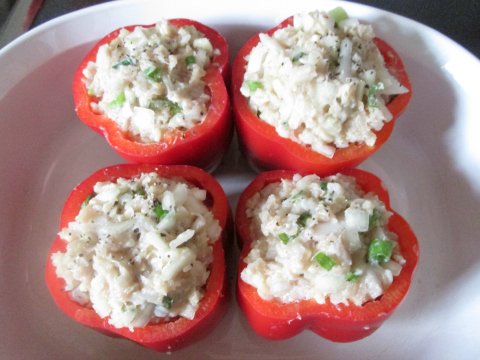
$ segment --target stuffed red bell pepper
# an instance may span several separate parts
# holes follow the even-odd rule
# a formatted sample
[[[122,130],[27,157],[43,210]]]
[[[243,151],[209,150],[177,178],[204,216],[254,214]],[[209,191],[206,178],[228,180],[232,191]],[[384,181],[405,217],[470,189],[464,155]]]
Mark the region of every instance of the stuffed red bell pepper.
[[[334,9],[330,13],[318,12],[295,15],[269,31],[254,36],[241,49],[235,59],[232,70],[232,97],[236,126],[243,149],[255,167],[262,169],[287,169],[325,174],[334,173],[357,165],[375,152],[391,135],[395,121],[409,103],[412,92],[411,85],[400,57],[387,43],[375,36],[371,27],[348,17],[342,9]]]
[[[196,21],[185,19],[162,20],[154,25],[130,26],[115,30],[97,43],[80,64],[74,76],[73,91],[76,113],[85,124],[104,136],[107,141],[119,154],[130,162],[166,164],[188,164],[211,170],[218,164],[229,145],[232,133],[228,95],[225,86],[228,73],[228,48],[225,39],[214,30]]]
[[[49,252],[46,269],[46,284],[57,306],[66,314],[81,324],[112,336],[124,337],[146,347],[161,351],[173,351],[205,336],[226,311],[226,277],[223,245],[226,240],[229,211],[227,199],[220,185],[207,172],[191,166],[165,166],[124,164],[101,169],[86,179],[71,192],[62,212],[59,232]]]
[[[262,173],[247,187],[240,197],[236,214],[236,231],[241,248],[237,286],[237,300],[251,326],[257,334],[270,339],[286,339],[308,329],[327,339],[338,342],[354,341],[370,335],[390,316],[407,294],[418,259],[418,245],[416,237],[407,222],[390,207],[388,194],[379,178],[369,173],[358,169],[350,169],[336,175],[321,178],[316,175],[300,175],[290,171],[280,170]]]

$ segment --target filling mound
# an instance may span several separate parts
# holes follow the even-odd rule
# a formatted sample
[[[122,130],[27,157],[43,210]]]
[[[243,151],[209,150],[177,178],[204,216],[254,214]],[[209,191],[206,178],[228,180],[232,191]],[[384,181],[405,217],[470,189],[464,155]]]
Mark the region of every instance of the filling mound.
[[[177,131],[185,131],[202,122],[207,114],[210,97],[206,91],[203,79],[216,51],[209,40],[192,26],[176,27],[164,20],[149,28],[138,26],[132,32],[123,28],[115,39],[99,48],[95,62],[89,62],[83,73],[88,94],[96,98],[91,104],[92,110],[104,114],[117,123],[121,130],[127,133],[133,140],[143,143],[159,142],[171,133]]]
[[[350,303],[361,305],[382,295],[400,272],[405,261],[400,253],[396,235],[387,230],[388,219],[391,213],[387,211],[384,204],[372,193],[363,193],[357,186],[354,178],[341,175],[336,175],[322,179],[315,175],[301,176],[296,174],[292,179],[270,184],[250,199],[247,205],[247,216],[250,220],[252,238],[256,239],[245,261],[247,265],[241,274],[242,280],[256,288],[260,297],[266,300],[276,299],[284,303],[313,299],[320,304],[329,299],[332,304]]]
[[[212,243],[219,238],[221,231],[218,221],[204,204],[207,192],[183,181],[161,178],[155,173],[148,173],[133,179],[120,178],[113,182],[96,183],[93,194],[86,199],[75,220],[59,233],[60,237],[67,242],[66,251],[54,253],[52,259],[58,277],[65,280],[65,290],[69,292],[73,300],[83,305],[92,307],[101,318],[109,318],[109,323],[117,328],[126,327],[142,327],[151,322],[165,321],[178,316],[193,319],[204,292],[203,288],[209,276],[209,267],[212,261]]]
[[[374,146],[376,139],[375,131],[381,130],[385,122],[391,121],[392,116],[386,106],[392,96],[408,92],[386,69],[382,55],[373,41],[375,36],[371,26],[362,24],[358,20],[338,15],[339,8],[329,14],[322,12],[316,12],[294,15],[293,25],[278,30],[271,36],[260,34],[260,41],[247,58],[247,63],[241,93],[248,99],[250,108],[262,120],[273,126],[281,137],[287,138],[304,145],[329,158],[333,157],[337,148],[344,148],[353,143],[359,143]]]

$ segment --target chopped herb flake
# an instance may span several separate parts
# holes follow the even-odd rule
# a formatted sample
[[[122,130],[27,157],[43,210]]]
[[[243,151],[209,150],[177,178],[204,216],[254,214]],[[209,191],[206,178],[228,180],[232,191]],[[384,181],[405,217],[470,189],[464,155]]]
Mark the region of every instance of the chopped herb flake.
[[[308,212],[304,212],[298,217],[297,221],[297,225],[302,228],[305,228],[307,220],[311,217],[311,214]]]
[[[328,188],[328,182],[326,181],[321,181],[320,184],[320,188],[324,191],[326,192]]]
[[[294,63],[299,61],[303,56],[307,55],[304,51],[298,53],[292,57],[292,62],[294,62]]]
[[[171,117],[175,116],[177,114],[182,112],[182,109],[179,104],[172,101],[166,98],[162,98],[164,99],[160,99],[152,100],[149,105],[149,108],[153,110],[157,110],[168,109],[169,113]]]
[[[392,241],[388,240],[375,239],[371,241],[371,242],[368,248],[368,262],[374,264],[380,264],[388,262],[391,258],[393,245]]]
[[[263,85],[260,81],[256,81],[252,80],[250,81],[246,81],[246,84],[251,93],[259,89],[263,89]]]
[[[326,270],[329,271],[336,265],[336,263],[331,257],[326,254],[322,252],[318,252],[314,257],[314,260],[322,267]]]
[[[129,56],[127,55],[125,59],[113,65],[112,68],[117,69],[121,66],[135,65],[133,59]]]
[[[347,272],[345,276],[346,281],[351,282],[355,282],[359,279],[360,275],[356,274],[355,273],[350,271],[351,272]]]
[[[125,101],[126,100],[124,92],[122,92],[111,102],[110,102],[109,106],[112,107],[121,106]]]
[[[368,106],[372,108],[374,108],[378,107],[378,103],[377,94],[379,90],[383,90],[384,88],[384,84],[380,82],[379,83],[370,85],[368,93]]]
[[[169,211],[162,208],[162,206],[160,203],[156,203],[154,208],[154,212],[156,216],[158,221],[159,221],[165,217],[168,213]]]
[[[171,309],[173,302],[173,298],[171,298],[171,297],[167,295],[162,298],[162,305],[167,309]]]
[[[380,215],[379,211],[375,208],[376,209],[373,209],[372,215],[369,216],[369,231],[378,225],[379,218],[380,220]]]
[[[150,79],[155,82],[160,82],[162,78],[162,70],[159,68],[155,67],[151,67],[146,70],[145,70],[144,74]]]
[[[278,236],[281,241],[285,244],[286,244],[290,241],[290,237],[285,233],[280,233]]]
[[[192,65],[190,64],[194,64],[196,63],[196,59],[195,56],[191,55],[185,58],[185,62],[187,66]]]
[[[82,203],[80,207],[82,209],[87,206],[89,202],[95,195],[95,193],[92,193],[88,195]]]

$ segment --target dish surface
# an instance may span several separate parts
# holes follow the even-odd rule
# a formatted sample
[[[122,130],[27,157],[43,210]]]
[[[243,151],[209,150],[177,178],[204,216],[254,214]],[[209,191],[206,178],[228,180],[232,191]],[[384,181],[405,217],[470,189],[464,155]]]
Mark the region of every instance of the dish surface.
[[[292,339],[277,342],[261,339],[252,332],[232,296],[229,312],[209,337],[183,350],[173,353],[170,358],[236,359],[398,358],[451,358],[474,359],[480,357],[480,286],[479,239],[480,227],[480,145],[475,135],[480,133],[480,109],[477,86],[480,75],[480,62],[457,44],[430,28],[402,17],[362,5],[329,1],[278,1],[273,8],[270,2],[212,0],[208,3],[181,0],[167,6],[158,1],[145,0],[107,3],[63,16],[38,27],[0,50],[1,81],[0,86],[0,173],[1,198],[0,207],[0,304],[3,310],[0,315],[0,358],[73,359],[111,358],[116,359],[149,359],[167,357],[123,340],[106,337],[73,322],[56,308],[48,293],[44,281],[46,254],[58,230],[59,216],[67,195],[75,185],[101,167],[124,162],[101,138],[76,119],[71,93],[71,83],[74,70],[93,43],[111,30],[124,25],[153,23],[160,17],[186,17],[200,21],[215,28],[228,39],[232,59],[244,42],[255,33],[268,29],[295,12],[312,10],[318,7],[327,10],[342,5],[350,15],[374,24],[377,35],[388,41],[402,56],[413,84],[414,94],[410,106],[398,121],[390,141],[361,166],[382,178],[392,197],[392,207],[407,219],[416,233],[420,243],[420,260],[411,290],[403,304],[379,330],[366,339],[351,344],[334,344],[307,331]],[[242,190],[254,176],[234,143],[222,164],[214,174],[224,187],[233,210]],[[237,251],[233,245],[229,255],[231,288],[233,284]],[[255,7],[255,18],[250,14]]]

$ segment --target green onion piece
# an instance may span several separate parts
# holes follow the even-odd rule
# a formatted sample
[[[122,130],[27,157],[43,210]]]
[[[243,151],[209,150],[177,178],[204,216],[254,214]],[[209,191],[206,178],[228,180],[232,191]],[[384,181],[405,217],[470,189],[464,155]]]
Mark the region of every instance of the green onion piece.
[[[87,206],[89,202],[95,195],[95,193],[92,193],[88,195],[82,203],[80,207],[82,209]]]
[[[167,105],[169,109],[171,116],[173,116],[182,111],[182,109],[178,103],[173,102],[169,100],[167,100]]]
[[[263,84],[259,81],[252,80],[250,81],[246,81],[246,84],[250,91],[251,92],[253,92],[259,89],[263,89]]]
[[[142,196],[145,196],[146,194],[146,193],[143,187],[140,187],[138,190],[134,191],[134,195],[135,194]]]
[[[368,259],[369,263],[378,264],[384,263],[389,261],[391,257],[393,245],[392,241],[388,240],[375,239],[371,241],[371,242],[368,248]]]
[[[148,105],[148,108],[155,111],[156,110],[160,110],[166,106],[165,101],[162,99],[154,99],[150,101]]]
[[[332,71],[338,67],[339,66],[339,62],[338,57],[335,57],[333,56],[329,58],[328,62],[329,70]]]
[[[160,82],[162,77],[162,72],[160,68],[155,67],[151,67],[146,70],[145,71],[144,73],[147,77],[155,82]]]
[[[371,107],[378,107],[377,98],[377,94],[378,90],[382,90],[384,89],[384,85],[382,82],[378,82],[380,83],[370,85],[367,97],[368,101],[368,106]]]
[[[328,14],[335,22],[335,24],[337,24],[344,20],[348,19],[349,16],[348,15],[346,11],[341,7],[337,7],[328,12]]]
[[[356,274],[355,273],[350,271],[351,272],[347,272],[347,274],[345,276],[346,281],[351,282],[355,282],[359,279],[360,275]]]
[[[326,192],[328,187],[328,182],[326,181],[321,181],[320,184],[320,188],[324,191]]]
[[[88,89],[87,87],[87,94],[90,96],[94,96],[95,94],[93,88],[89,87]]]
[[[154,210],[154,212],[156,216],[158,221],[159,221],[165,217],[168,213],[168,210],[163,209],[162,205],[161,204],[157,202],[155,205]]]
[[[311,217],[311,214],[309,212],[305,212],[301,214],[297,220],[297,224],[299,227],[304,228],[306,225],[307,220]]]
[[[149,105],[148,107],[153,110],[169,109],[168,110],[171,117],[172,117],[182,111],[182,109],[179,104],[176,103],[166,98],[162,99],[160,99],[152,100]]]
[[[121,309],[122,312],[125,312],[126,310],[126,305],[124,304],[122,304]]]
[[[369,230],[370,230],[377,226],[378,222],[380,218],[380,214],[378,210],[376,208],[374,209],[373,210],[372,215],[369,216]]]
[[[125,94],[126,93],[122,92],[111,102],[110,102],[109,106],[112,107],[120,106],[124,103],[126,99]]]
[[[167,309],[171,309],[173,302],[173,298],[171,298],[171,297],[167,295],[162,298],[162,305]]]
[[[304,51],[298,53],[292,57],[292,62],[294,62],[294,63],[299,61],[303,56],[307,55]]]
[[[194,64],[196,63],[196,59],[195,56],[191,55],[185,58],[185,62],[187,66],[192,65],[190,64]]]
[[[281,241],[285,244],[286,244],[290,241],[290,237],[285,233],[280,233],[278,236]]]
[[[314,257],[314,260],[322,267],[328,271],[330,271],[336,264],[336,263],[331,257],[326,254],[322,252],[318,252]]]
[[[300,191],[291,197],[290,198],[291,201],[294,202],[298,201],[304,194],[304,191],[302,190]]]
[[[134,63],[133,59],[129,56],[127,54],[126,59],[125,59],[113,65],[112,68],[117,69],[121,66],[124,66],[133,65]]]

